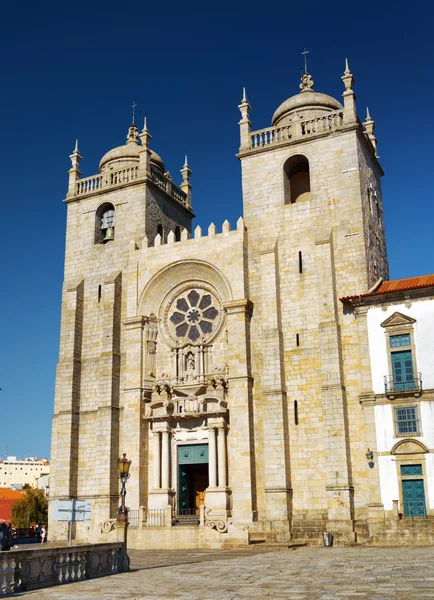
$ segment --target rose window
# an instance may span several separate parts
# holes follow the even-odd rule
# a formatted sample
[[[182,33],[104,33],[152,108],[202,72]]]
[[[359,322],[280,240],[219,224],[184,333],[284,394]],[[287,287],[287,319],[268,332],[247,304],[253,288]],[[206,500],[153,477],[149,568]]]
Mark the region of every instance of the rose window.
[[[221,312],[218,301],[210,291],[203,289],[191,289],[180,294],[172,303],[169,310],[168,326],[171,336],[180,342],[184,339],[194,343],[200,340],[206,342],[217,333],[221,320]]]

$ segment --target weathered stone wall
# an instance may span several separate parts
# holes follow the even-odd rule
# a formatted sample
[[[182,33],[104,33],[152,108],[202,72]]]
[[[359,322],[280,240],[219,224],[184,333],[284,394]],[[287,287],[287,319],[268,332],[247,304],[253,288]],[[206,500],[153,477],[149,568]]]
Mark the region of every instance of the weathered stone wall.
[[[266,520],[275,490],[267,491],[267,471],[286,472],[289,500],[292,496],[293,527],[305,530],[311,514],[312,527],[322,528],[324,519],[347,522],[339,527],[348,529],[356,507],[367,506],[367,464],[361,450],[364,446],[363,415],[358,402],[360,361],[355,323],[345,319],[338,298],[355,290],[367,291],[369,285],[364,230],[366,206],[362,201],[359,169],[360,142],[354,127],[346,131],[288,146],[242,153],[243,185],[245,222],[249,233],[249,296],[254,306],[252,321],[252,371],[255,376],[254,398],[259,520]],[[285,205],[284,163],[297,153],[307,157],[310,166],[311,193],[299,202]],[[285,405],[287,409],[288,437],[280,442],[276,439],[271,449],[267,436],[270,426],[275,426]],[[263,257],[272,250],[278,257],[275,280],[279,282],[277,294],[272,293],[271,264],[266,267]],[[273,345],[266,344],[275,327],[276,332]],[[270,409],[277,411],[275,421],[270,424]],[[353,499],[353,486],[358,490]]]

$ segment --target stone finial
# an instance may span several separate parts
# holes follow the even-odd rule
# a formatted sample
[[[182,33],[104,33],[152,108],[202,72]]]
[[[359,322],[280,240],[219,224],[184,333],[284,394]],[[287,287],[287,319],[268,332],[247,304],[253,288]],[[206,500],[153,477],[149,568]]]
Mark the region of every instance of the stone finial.
[[[170,244],[175,243],[175,235],[174,231],[171,230],[168,235],[167,238],[167,243]]]
[[[185,241],[189,239],[189,233],[187,229],[185,228],[183,228],[181,232],[181,241]]]
[[[144,147],[148,147],[149,143],[152,138],[147,127],[147,119],[145,116],[144,121],[144,126],[140,134],[139,133],[139,137]]]
[[[195,228],[194,233],[194,238],[197,239],[201,238],[202,236],[202,230],[200,226],[199,225]]]
[[[306,72],[302,74],[301,79],[300,87],[301,91],[300,93],[313,90],[314,84],[314,82],[310,74]]]
[[[159,234],[158,233],[155,237],[154,242],[154,246],[161,246],[162,244],[162,236]]]
[[[349,67],[348,62],[348,58],[345,61],[345,69],[344,74],[341,78],[345,86],[345,90],[343,94],[344,106],[344,122],[347,123],[357,121],[356,105],[355,104],[356,97],[353,88],[355,81]]]
[[[180,186],[181,190],[185,192],[187,196],[187,208],[192,209],[192,187],[190,181],[190,179],[192,172],[188,164],[188,159],[186,154],[184,165],[180,171],[182,175],[183,180]]]
[[[378,158],[377,151],[377,140],[374,134],[375,124],[375,123],[371,117],[369,112],[369,108],[367,108],[367,115],[365,120],[363,123],[367,137],[371,142],[373,146],[375,151],[375,154]]]
[[[78,138],[75,144],[74,152],[69,156],[72,165],[69,171],[69,176],[68,191],[67,196],[74,196],[76,192],[76,185],[82,175],[79,169],[79,164],[82,159],[82,157],[79,152],[78,145]]]
[[[243,217],[239,217],[238,221],[237,222],[237,230],[242,231],[244,231],[244,221]]]
[[[138,144],[138,140],[139,134],[137,127],[133,124],[129,127],[127,137],[127,144],[130,143],[134,143]]]
[[[230,231],[230,224],[228,220],[226,219],[223,224],[222,229],[222,233],[224,234],[228,234]]]
[[[147,120],[145,116],[144,121],[144,126],[142,132],[138,136],[140,139],[142,144],[139,150],[139,170],[144,174],[150,174],[150,161],[151,157],[149,148],[149,144],[152,137],[149,132],[147,126]]]
[[[352,90],[353,85],[355,81],[351,72],[349,68],[348,61],[347,57],[345,60],[345,69],[344,74],[341,78],[344,84],[346,92],[347,91]]]
[[[250,148],[251,142],[250,134],[251,130],[251,123],[249,119],[249,114],[251,110],[251,107],[247,99],[246,89],[244,86],[243,90],[243,94],[241,102],[238,107],[241,113],[241,120],[239,121],[240,129],[240,150]]]
[[[214,223],[211,223],[208,228],[208,236],[212,236],[216,235],[216,225],[215,227]]]
[[[186,154],[185,157],[185,161],[183,167],[180,171],[183,177],[183,182],[188,182],[192,173],[192,171],[189,166],[188,163],[188,159]]]
[[[72,169],[78,169],[79,164],[82,159],[82,157],[79,152],[78,145],[78,139],[76,139],[75,147],[73,152],[69,157],[71,160],[72,165]]]
[[[247,99],[246,87],[243,87],[243,94],[241,102],[239,106],[237,107],[239,108],[241,113],[242,119],[247,118],[251,109],[251,107]]]

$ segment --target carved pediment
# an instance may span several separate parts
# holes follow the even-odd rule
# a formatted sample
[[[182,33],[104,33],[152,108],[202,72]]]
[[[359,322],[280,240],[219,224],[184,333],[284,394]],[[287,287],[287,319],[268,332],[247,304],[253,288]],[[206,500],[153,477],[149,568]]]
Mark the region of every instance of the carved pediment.
[[[395,312],[389,317],[384,321],[381,324],[382,327],[400,326],[404,325],[408,325],[415,324],[416,320],[408,316],[398,312]]]
[[[391,450],[391,454],[396,455],[403,455],[414,454],[427,453],[428,451],[424,444],[417,440],[411,439],[403,439],[398,442]]]

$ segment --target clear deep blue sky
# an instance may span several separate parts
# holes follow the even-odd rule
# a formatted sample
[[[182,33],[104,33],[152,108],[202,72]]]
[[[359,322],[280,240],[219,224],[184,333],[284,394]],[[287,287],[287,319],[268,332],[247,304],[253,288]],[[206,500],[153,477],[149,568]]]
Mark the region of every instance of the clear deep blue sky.
[[[83,177],[96,173],[99,159],[108,149],[124,143],[131,116],[131,101],[137,101],[137,122],[147,115],[153,149],[160,153],[177,183],[186,152],[192,169],[193,200],[197,223],[206,228],[212,220],[219,228],[226,217],[234,225],[242,210],[239,161],[235,156],[239,144],[238,119],[242,87],[247,86],[253,129],[268,127],[274,111],[281,102],[298,91],[303,47],[310,49],[308,65],[317,90],[341,98],[345,55],[355,76],[358,113],[364,119],[367,104],[377,126],[380,160],[384,170],[383,195],[391,279],[433,273],[433,217],[434,159],[432,148],[434,129],[433,31],[434,10],[430,2],[280,2],[148,2],[140,1],[34,2],[26,1],[2,3],[0,11],[0,38],[2,81],[0,97],[1,245],[2,266],[0,305],[0,388],[1,411],[0,456],[8,443],[9,454],[21,456],[49,456],[63,271],[67,178],[75,138],[79,138]]]

